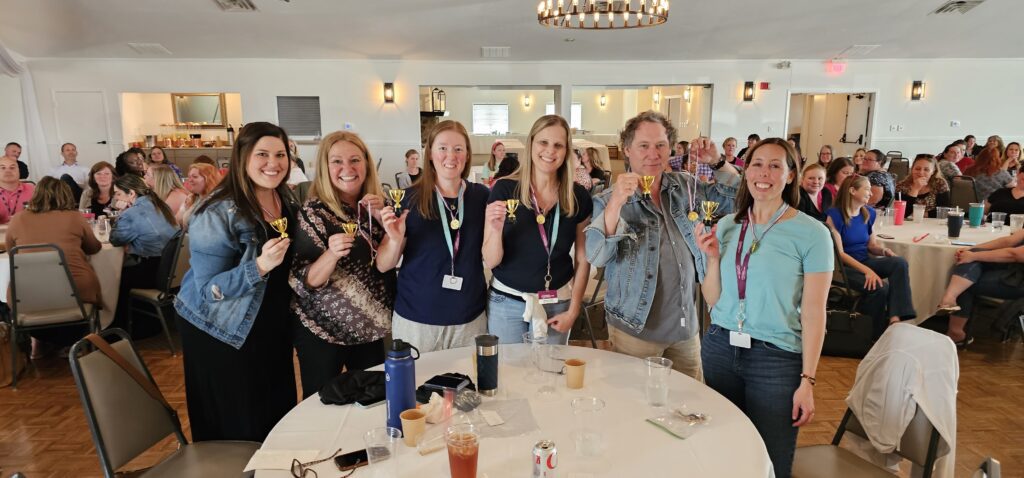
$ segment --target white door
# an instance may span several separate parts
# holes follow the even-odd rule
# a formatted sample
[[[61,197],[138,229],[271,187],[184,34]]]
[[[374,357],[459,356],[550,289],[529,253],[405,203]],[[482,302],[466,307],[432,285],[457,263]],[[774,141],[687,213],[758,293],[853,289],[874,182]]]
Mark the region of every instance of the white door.
[[[58,140],[58,144],[55,153],[54,165],[59,164],[59,147],[65,143],[74,143],[78,149],[78,163],[88,167],[100,161],[114,162],[110,141],[107,111],[103,91],[55,91],[54,95]]]

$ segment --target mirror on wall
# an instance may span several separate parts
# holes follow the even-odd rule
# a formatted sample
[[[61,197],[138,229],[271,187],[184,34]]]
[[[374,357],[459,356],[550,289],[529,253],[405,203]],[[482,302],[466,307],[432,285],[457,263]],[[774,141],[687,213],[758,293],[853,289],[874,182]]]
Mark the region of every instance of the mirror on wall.
[[[223,93],[171,93],[174,122],[180,124],[190,124],[213,127],[224,127],[227,121],[225,113],[225,97]]]

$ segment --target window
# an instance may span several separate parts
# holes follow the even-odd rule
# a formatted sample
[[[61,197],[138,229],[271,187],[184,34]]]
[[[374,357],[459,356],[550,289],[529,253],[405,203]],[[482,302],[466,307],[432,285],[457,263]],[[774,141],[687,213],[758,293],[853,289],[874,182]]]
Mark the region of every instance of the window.
[[[570,120],[570,128],[582,129],[582,107],[581,103],[571,103]],[[555,114],[554,103],[547,103],[546,105],[545,114],[550,115]]]
[[[508,104],[474,104],[472,111],[472,134],[507,134],[509,130],[509,109]]]
[[[277,96],[278,124],[291,136],[319,136],[321,132],[321,123],[319,97],[315,96]]]

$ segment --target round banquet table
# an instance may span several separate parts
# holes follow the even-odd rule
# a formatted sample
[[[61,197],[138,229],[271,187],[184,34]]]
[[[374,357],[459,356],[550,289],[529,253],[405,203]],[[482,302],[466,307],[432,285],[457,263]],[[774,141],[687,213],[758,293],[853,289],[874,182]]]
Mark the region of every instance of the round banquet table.
[[[694,434],[681,440],[644,420],[659,414],[646,404],[644,393],[646,368],[641,359],[617,353],[581,347],[562,347],[557,352],[557,357],[586,359],[585,386],[579,390],[566,389],[564,376],[556,375],[558,387],[555,399],[543,400],[534,397],[538,385],[525,382],[527,345],[501,345],[498,395],[484,401],[526,399],[539,429],[509,438],[481,438],[478,476],[490,478],[530,476],[532,446],[541,439],[551,439],[556,443],[558,454],[557,476],[601,477],[722,476],[762,477],[774,475],[765,446],[751,421],[726,398],[686,375],[673,371],[670,377],[670,401],[672,408],[685,404],[690,412],[702,412],[712,417],[709,424],[697,426]],[[291,410],[273,429],[261,449],[288,454],[286,450],[318,450],[317,458],[328,456],[340,447],[346,452],[364,449],[363,433],[373,428],[385,426],[386,407],[382,405],[366,409],[351,406],[324,405],[315,394]],[[574,397],[596,396],[607,402],[603,416],[599,418],[603,427],[604,451],[596,457],[585,458],[578,456],[571,434],[575,427],[570,403]],[[447,453],[442,450],[423,456],[400,441],[397,446],[397,477],[446,477],[450,474]],[[435,375],[448,372],[470,373],[472,347],[423,354],[416,363],[417,385]],[[314,466],[320,477],[336,476],[339,472],[331,460]],[[256,477],[291,477],[287,470],[258,470]],[[358,470],[355,476],[375,476],[372,467]],[[428,425],[426,434],[439,425]]]
[[[908,261],[913,302],[919,321],[927,318],[933,315],[948,284],[955,262],[955,251],[966,246],[962,245],[953,245],[947,236],[946,220],[932,219],[927,218],[921,223],[906,221],[900,226],[889,225],[874,229],[876,233],[892,236],[894,239],[879,238],[880,242]],[[968,243],[981,244],[1010,234],[1008,226],[1004,226],[1000,232],[994,232],[988,224],[978,228],[972,228],[965,224],[957,241]],[[929,234],[918,242],[913,240],[925,234]]]

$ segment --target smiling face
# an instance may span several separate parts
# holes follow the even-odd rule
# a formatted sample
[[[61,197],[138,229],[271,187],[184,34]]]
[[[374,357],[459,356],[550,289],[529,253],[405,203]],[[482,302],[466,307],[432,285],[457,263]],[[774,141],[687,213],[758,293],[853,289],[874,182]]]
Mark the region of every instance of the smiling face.
[[[853,161],[856,166],[860,166],[863,162],[866,152],[865,150],[860,149],[855,152],[855,153],[853,157]]]
[[[0,157],[0,183],[4,183],[11,184],[19,182],[19,168],[17,162],[12,158],[4,156],[6,157]]]
[[[161,164],[165,162],[165,155],[162,149],[158,148],[152,148],[150,154],[151,162],[157,164]]]
[[[881,169],[881,160],[883,159],[878,157],[877,154],[870,151],[866,153],[865,158],[860,168],[865,171],[872,171]]]
[[[931,161],[924,159],[916,160],[912,167],[911,174],[915,180],[931,178],[935,171]]]
[[[137,153],[133,153],[125,155],[125,162],[130,169],[137,174],[141,176],[145,176],[146,172],[146,166],[144,161],[141,155]]]
[[[837,186],[842,185],[844,181],[855,173],[854,168],[850,166],[846,166],[837,172],[835,178],[836,182],[835,185]]]
[[[206,181],[204,177],[197,168],[190,168],[189,172],[184,185],[191,193],[202,196],[206,194]]]
[[[871,186],[869,182],[865,181],[860,181],[858,186],[850,187],[851,198],[854,206],[858,208],[870,202],[871,194]]]
[[[1007,158],[1016,161],[1020,161],[1021,149],[1020,145],[1015,143],[1011,143],[1006,149],[1005,153]]]
[[[350,202],[359,200],[366,177],[366,159],[362,151],[354,144],[348,141],[338,141],[332,145],[328,153],[328,170],[333,187],[339,191],[344,199]]]
[[[13,145],[6,146],[4,150],[4,155],[13,159],[17,160],[20,156],[22,152],[22,148],[15,144],[11,144]]]
[[[78,152],[77,148],[74,144],[66,144],[62,147],[61,154],[66,164],[72,164],[77,161]]]
[[[273,136],[264,136],[257,141],[246,163],[246,174],[257,188],[270,189],[275,189],[280,185],[289,169],[289,156],[284,143],[281,139]]]
[[[671,149],[665,127],[659,123],[644,121],[636,128],[632,143],[624,149],[633,173],[643,176],[647,175],[656,176],[665,170]]]
[[[805,171],[802,180],[801,185],[804,190],[813,196],[818,194],[824,186],[825,180],[825,172],[820,168],[813,168]]]
[[[437,135],[431,148],[431,161],[439,179],[450,181],[461,179],[461,174],[466,165],[467,159],[467,146],[465,138],[458,132],[451,130],[445,130]]]
[[[679,143],[677,144],[676,144],[674,148],[674,152],[675,156],[682,156],[686,154],[685,150],[686,148],[683,144]]]
[[[567,141],[568,134],[561,126],[553,125],[542,129],[534,136],[532,142],[531,157],[532,165],[536,173],[550,176],[556,175],[559,169],[565,161],[568,150]]]
[[[113,171],[109,168],[104,167],[95,173],[93,177],[97,185],[102,190],[107,190],[112,184],[114,175]]]
[[[755,201],[771,201],[781,197],[786,186],[794,181],[796,173],[789,168],[785,148],[774,144],[767,144],[755,150],[744,171],[747,189],[751,194]]]
[[[826,165],[830,163],[832,159],[832,152],[830,148],[826,147],[822,147],[819,152],[818,156],[819,160],[822,164]]]
[[[948,149],[944,155],[944,159],[951,162],[956,163],[960,161],[963,157],[964,153],[963,147],[957,145]]]

